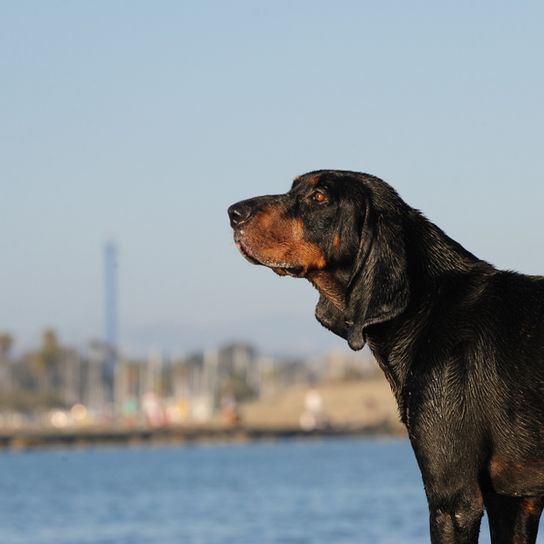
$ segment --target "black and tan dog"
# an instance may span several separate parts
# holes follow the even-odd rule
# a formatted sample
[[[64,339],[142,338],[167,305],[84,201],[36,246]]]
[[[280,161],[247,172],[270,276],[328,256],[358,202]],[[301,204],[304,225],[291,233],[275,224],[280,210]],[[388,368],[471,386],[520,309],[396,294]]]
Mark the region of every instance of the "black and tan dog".
[[[267,266],[279,274],[307,278],[321,293],[315,316],[327,328],[346,339],[354,351],[368,344],[391,384],[422,473],[430,511],[431,542],[436,543],[477,543],[482,512],[487,509],[493,543],[535,543],[544,498],[544,278],[497,270],[464,249],[418,211],[408,206],[388,184],[372,176],[353,172],[324,170],[308,173],[295,180],[289,193],[248,199],[228,208],[237,246],[250,262]]]

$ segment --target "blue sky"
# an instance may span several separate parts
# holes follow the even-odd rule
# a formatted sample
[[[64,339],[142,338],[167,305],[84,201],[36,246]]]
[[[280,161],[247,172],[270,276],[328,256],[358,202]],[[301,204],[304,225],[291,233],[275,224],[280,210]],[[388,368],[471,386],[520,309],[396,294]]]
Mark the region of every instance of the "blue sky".
[[[375,174],[393,184],[408,203],[418,208],[471,251],[499,266],[536,274],[544,271],[542,244],[544,76],[542,68],[544,4],[535,2],[165,2],[66,2],[0,2],[0,248],[0,328],[12,331],[22,348],[37,342],[43,326],[55,326],[65,342],[80,345],[103,334],[102,246],[109,237],[116,240],[120,249],[121,344],[128,353],[144,352],[152,347],[179,354],[232,339],[249,339],[270,353],[309,353],[344,344],[314,322],[313,311],[317,296],[310,285],[246,263],[234,249],[226,214],[227,205],[244,197],[286,191],[295,175],[318,168],[354,169]]]

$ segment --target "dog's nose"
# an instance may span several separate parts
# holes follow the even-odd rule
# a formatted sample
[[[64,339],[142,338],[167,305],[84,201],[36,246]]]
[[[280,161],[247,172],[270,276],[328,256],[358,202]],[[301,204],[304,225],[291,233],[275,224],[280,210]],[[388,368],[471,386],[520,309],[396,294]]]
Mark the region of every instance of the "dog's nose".
[[[228,213],[230,220],[230,224],[232,228],[237,227],[244,223],[251,217],[252,213],[251,207],[242,202],[233,205],[228,208]]]

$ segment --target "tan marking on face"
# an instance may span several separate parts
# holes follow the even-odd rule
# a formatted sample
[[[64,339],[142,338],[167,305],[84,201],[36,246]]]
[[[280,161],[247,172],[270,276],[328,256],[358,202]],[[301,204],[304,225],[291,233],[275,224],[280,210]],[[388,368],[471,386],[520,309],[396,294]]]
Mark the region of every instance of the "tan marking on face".
[[[273,268],[286,267],[302,267],[304,273],[310,270],[321,269],[327,265],[324,254],[320,247],[305,240],[304,235],[304,224],[300,218],[286,218],[277,206],[271,206],[258,213],[244,229],[242,242],[251,255],[263,264]]]
[[[292,231],[293,241],[299,242],[303,242],[304,226],[302,221],[300,218],[296,218],[292,220]]]
[[[254,228],[264,231],[268,230],[273,228],[279,231],[284,227],[284,221],[282,221],[282,217],[277,208],[273,207],[270,207],[265,209],[258,213],[253,221]]]
[[[307,242],[304,238],[304,225],[302,219],[298,218],[295,218],[292,223],[294,248],[293,252],[300,256],[301,262],[306,269],[323,269],[326,265],[325,257],[322,250],[315,244]]]
[[[339,234],[337,233],[336,233],[333,238],[332,241],[332,248],[336,250],[337,249],[340,247],[341,239]]]

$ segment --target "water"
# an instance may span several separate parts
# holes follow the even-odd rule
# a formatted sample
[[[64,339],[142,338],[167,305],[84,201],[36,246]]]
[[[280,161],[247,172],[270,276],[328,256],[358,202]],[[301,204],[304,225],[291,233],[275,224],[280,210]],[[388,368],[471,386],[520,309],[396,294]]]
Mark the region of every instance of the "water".
[[[401,440],[348,440],[285,442],[238,445],[43,452],[0,455],[0,543],[5,544],[293,544],[320,543],[349,544],[372,543],[391,544],[400,542],[411,544],[428,542],[427,509],[420,476],[408,443]],[[484,525],[480,542],[490,542]]]

